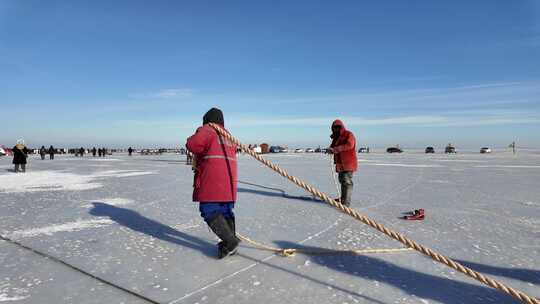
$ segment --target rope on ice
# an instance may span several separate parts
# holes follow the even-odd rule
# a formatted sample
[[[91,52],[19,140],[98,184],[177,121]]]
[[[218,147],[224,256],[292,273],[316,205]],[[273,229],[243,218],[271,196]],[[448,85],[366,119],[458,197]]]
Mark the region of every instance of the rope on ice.
[[[331,255],[341,254],[354,255],[370,254],[377,253],[395,253],[411,251],[414,249],[410,248],[381,249],[348,250],[338,250],[326,249],[316,250],[293,248],[278,248],[266,245],[253,240],[247,237],[237,233],[237,237],[251,244],[257,248],[277,253],[285,257],[289,257],[293,256],[297,253],[300,253],[314,255],[322,255],[326,254]]]
[[[434,260],[460,272],[482,283],[514,297],[524,303],[531,304],[540,304],[540,300],[527,295],[523,292],[508,286],[476,271],[462,265],[443,255],[438,253],[431,249],[422,245],[411,239],[388,228],[353,209],[345,206],[331,198],[326,194],[296,177],[291,175],[286,171],[256,153],[243,144],[236,138],[227,132],[217,124],[209,123],[219,134],[237,145],[245,152],[271,169],[300,187],[323,200],[340,211],[373,228],[400,242],[409,248],[411,248],[429,257]]]

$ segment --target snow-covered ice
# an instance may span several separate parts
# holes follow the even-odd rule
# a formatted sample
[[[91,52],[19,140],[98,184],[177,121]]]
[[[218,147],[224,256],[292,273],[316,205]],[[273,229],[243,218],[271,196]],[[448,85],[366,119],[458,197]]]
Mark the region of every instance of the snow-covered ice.
[[[192,172],[180,155],[146,156],[117,155],[103,159],[60,157],[53,161],[31,157],[26,175],[12,173],[10,158],[0,158],[0,232],[26,245],[47,253],[114,283],[164,303],[518,303],[517,301],[414,252],[363,255],[297,255],[286,258],[241,242],[238,255],[222,260],[215,259],[215,237],[200,218],[197,206],[191,202]],[[464,153],[450,155],[409,152],[399,155],[375,153],[361,155],[360,168],[354,177],[353,207],[377,221],[480,272],[486,274],[536,297],[540,296],[540,154],[535,150],[514,155],[496,151],[492,154]],[[236,211],[239,232],[256,241],[276,247],[312,250],[329,249],[342,250],[359,249],[402,248],[400,244],[324,204],[247,156],[239,156],[239,196]],[[7,242],[0,240],[0,303],[145,303],[144,301]],[[331,195],[337,195],[328,156],[319,154],[279,154],[266,156],[292,173]],[[399,220],[402,213],[419,208],[426,209],[426,220],[416,222]]]
[[[106,219],[92,219],[90,220],[77,220],[77,221],[60,224],[55,224],[44,227],[37,228],[33,228],[21,230],[17,230],[10,233],[6,233],[7,236],[13,239],[18,239],[28,237],[34,237],[44,235],[52,235],[59,232],[70,232],[77,231],[85,229],[102,227],[114,223],[110,220]]]
[[[130,170],[117,170],[99,171],[89,174],[80,174],[58,171],[44,170],[42,171],[31,171],[24,174],[16,174],[12,175],[4,174],[0,175],[0,192],[29,192],[38,191],[67,190],[74,191],[89,190],[102,187],[102,183],[97,182],[101,179],[108,177],[125,177],[154,174],[154,172]]]

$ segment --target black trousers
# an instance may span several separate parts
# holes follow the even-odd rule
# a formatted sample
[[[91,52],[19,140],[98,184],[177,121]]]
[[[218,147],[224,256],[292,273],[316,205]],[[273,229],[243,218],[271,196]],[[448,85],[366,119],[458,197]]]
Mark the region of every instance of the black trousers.
[[[339,172],[338,176],[340,184],[341,184],[341,203],[344,204],[349,204],[351,203],[353,187],[353,172],[349,171],[345,171],[343,172]]]

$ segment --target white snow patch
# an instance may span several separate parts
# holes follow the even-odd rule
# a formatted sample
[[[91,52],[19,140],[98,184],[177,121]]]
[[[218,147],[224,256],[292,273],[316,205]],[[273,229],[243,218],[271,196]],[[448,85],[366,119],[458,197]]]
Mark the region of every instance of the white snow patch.
[[[445,166],[437,165],[417,164],[411,164],[391,163],[372,163],[374,164],[367,163],[369,164],[364,164],[366,165],[383,166],[398,167],[402,167],[421,168],[430,168],[443,167]]]
[[[77,220],[77,221],[60,224],[57,224],[44,227],[21,230],[14,231],[8,234],[11,237],[17,239],[17,238],[34,237],[42,235],[52,235],[58,232],[71,232],[78,231],[91,228],[97,228],[107,226],[115,223],[111,220],[107,219],[93,219],[91,220]]]
[[[446,180],[429,180],[426,182],[435,183],[443,184],[447,184],[451,183],[450,181]]]
[[[138,176],[156,174],[156,172],[148,171],[127,170],[108,170],[110,171],[106,171],[98,172],[92,175],[96,177],[96,178],[109,177],[119,177],[119,178],[123,177],[127,177]]]
[[[11,287],[11,283],[2,283],[0,286],[0,302],[4,302],[19,301],[24,300],[30,297],[31,296],[26,294],[28,294],[28,289],[22,288]],[[5,278],[8,280],[9,282],[9,278]]]
[[[433,161],[448,162],[463,162],[478,163],[482,163],[489,162],[486,160],[476,160],[458,159],[432,159]]]
[[[30,297],[31,296],[13,296],[11,297],[4,293],[0,293],[0,302],[18,301],[24,300]]]
[[[528,206],[540,206],[540,203],[533,202],[531,201],[526,201],[528,202],[524,202],[521,204]]]
[[[87,204],[83,206],[86,208],[93,208],[94,206],[95,205],[91,204],[92,202],[100,202],[105,203],[109,205],[116,206],[121,206],[133,204],[134,202],[133,200],[126,198],[104,198],[100,199],[90,200],[90,204]]]
[[[22,174],[6,174],[0,175],[0,193],[34,192],[41,191],[77,191],[94,189],[102,187],[102,184],[96,181],[103,178],[114,177],[118,178],[154,174],[156,172],[129,170],[117,170],[115,171],[99,171],[91,174],[83,175],[59,171],[35,171]]]
[[[87,176],[57,171],[37,171],[21,174],[12,174],[0,175],[0,192],[8,193],[23,192],[51,191],[58,190],[71,190],[76,191],[94,189],[102,186],[101,184],[93,183],[93,179],[91,176]]]
[[[120,159],[113,159],[105,158],[103,159],[89,159],[90,161],[103,162],[109,162],[120,161],[124,161]]]
[[[536,169],[540,169],[540,166],[534,165],[483,165],[479,166],[475,166],[475,168],[523,168]]]

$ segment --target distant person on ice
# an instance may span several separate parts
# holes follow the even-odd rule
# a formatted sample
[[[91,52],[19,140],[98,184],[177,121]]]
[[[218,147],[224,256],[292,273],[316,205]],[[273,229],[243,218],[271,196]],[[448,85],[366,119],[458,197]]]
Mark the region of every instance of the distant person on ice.
[[[194,135],[188,138],[186,146],[189,152],[193,153],[194,161],[194,184],[193,201],[198,202],[201,215],[212,230],[222,241],[218,245],[218,257],[220,258],[235,254],[239,241],[235,232],[235,218],[233,210],[237,195],[237,169],[236,146],[220,136],[208,123],[215,123],[224,128],[224,119],[222,111],[216,108],[212,108],[203,116],[203,126],[199,127]]]
[[[26,172],[26,167],[28,154],[29,150],[27,148],[24,143],[24,140],[20,139],[19,139],[16,144],[13,148],[13,156],[14,172],[17,173],[23,171],[21,172]],[[18,169],[21,168],[22,170]]]
[[[49,156],[50,160],[53,160],[54,158],[55,150],[53,146],[51,145],[49,148],[48,153],[49,151]]]
[[[94,146],[91,151],[92,151],[92,156],[95,157],[96,157],[97,150]]]
[[[47,154],[47,149],[43,146],[42,146],[39,151],[40,157],[41,155],[41,160],[45,160],[46,152]]]
[[[193,163],[193,155],[192,153],[188,151],[186,154],[187,154],[186,157],[186,164],[188,165],[192,165]]]
[[[332,141],[329,151],[334,155],[334,162],[336,166],[336,171],[339,175],[339,181],[341,185],[341,198],[336,199],[346,206],[350,206],[353,188],[353,172],[357,171],[358,164],[356,152],[356,140],[352,132],[348,131],[341,120],[335,120],[331,127],[332,133],[331,137]]]
[[[128,151],[129,156],[132,156],[133,150],[131,146],[130,148],[129,146]]]

